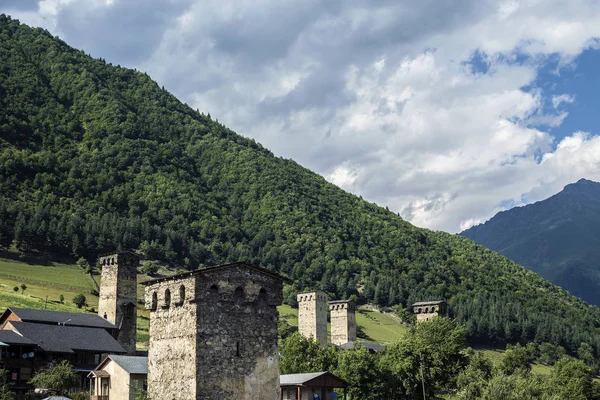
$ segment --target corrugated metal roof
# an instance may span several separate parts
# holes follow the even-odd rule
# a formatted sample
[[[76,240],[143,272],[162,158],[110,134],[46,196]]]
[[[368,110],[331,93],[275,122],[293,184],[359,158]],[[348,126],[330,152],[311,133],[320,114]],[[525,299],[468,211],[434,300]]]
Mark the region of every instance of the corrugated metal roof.
[[[280,376],[280,386],[295,386],[302,385],[320,376],[328,374],[328,371],[322,372],[307,373],[295,374],[288,374]]]
[[[111,355],[108,356],[122,368],[130,374],[148,374],[148,357],[140,356]]]
[[[24,322],[31,322],[53,324],[65,323],[67,321],[67,325],[75,326],[100,328],[109,329],[116,329],[116,326],[105,319],[96,314],[75,313],[67,312],[63,312],[22,308],[17,308],[9,307],[7,311],[10,310]]]

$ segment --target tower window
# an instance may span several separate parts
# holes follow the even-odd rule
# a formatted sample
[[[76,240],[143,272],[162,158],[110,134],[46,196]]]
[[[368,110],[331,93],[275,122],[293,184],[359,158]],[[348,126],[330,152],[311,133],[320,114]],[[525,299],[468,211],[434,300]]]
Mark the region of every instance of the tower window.
[[[171,303],[171,294],[169,289],[166,289],[165,291],[164,304],[164,308],[169,308]]]
[[[242,299],[244,296],[244,292],[242,288],[241,287],[237,287],[234,292],[234,297],[237,299]]]
[[[181,285],[179,289],[179,302],[181,306],[184,302],[186,297],[186,293],[185,286],[183,285]]]
[[[124,313],[125,317],[129,318],[133,318],[135,313],[135,305],[132,303],[130,302],[124,305]]]
[[[259,303],[266,303],[267,299],[267,293],[265,289],[263,288],[261,288],[259,292]]]
[[[151,311],[156,311],[157,309],[158,302],[157,293],[155,292],[153,292],[152,296]]]
[[[240,347],[240,342],[238,342],[240,341],[236,342],[236,357],[240,357],[241,356]]]

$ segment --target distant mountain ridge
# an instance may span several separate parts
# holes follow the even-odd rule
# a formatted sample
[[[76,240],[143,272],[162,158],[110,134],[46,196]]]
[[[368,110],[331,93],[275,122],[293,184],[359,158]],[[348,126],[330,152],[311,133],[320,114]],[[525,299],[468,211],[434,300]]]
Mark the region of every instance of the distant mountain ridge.
[[[464,231],[461,234],[491,249],[536,272],[591,304],[600,305],[600,183],[581,178],[578,182],[566,186],[562,191],[545,200],[499,213],[488,221]]]

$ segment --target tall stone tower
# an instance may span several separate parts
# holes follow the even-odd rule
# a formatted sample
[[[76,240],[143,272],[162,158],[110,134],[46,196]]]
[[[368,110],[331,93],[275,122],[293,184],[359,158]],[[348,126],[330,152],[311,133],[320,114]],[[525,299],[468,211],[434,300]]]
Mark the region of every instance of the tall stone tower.
[[[342,300],[338,301],[333,301],[329,302],[329,307],[331,315],[331,340],[333,344],[340,345],[356,341],[357,337],[356,332],[357,328],[355,314],[356,307],[353,301],[347,300]]]
[[[298,308],[298,313],[299,333],[305,337],[315,339],[321,345],[327,345],[327,317],[328,313],[327,304],[327,295],[321,291],[311,291],[297,294]]]
[[[277,306],[281,304],[284,278],[270,271],[244,263],[232,263],[145,282],[145,307],[150,310],[150,337],[148,357],[148,395],[151,400],[280,400],[278,341],[277,323],[278,319]]]
[[[127,252],[118,252],[104,255],[99,258],[102,268],[99,299],[98,314],[117,326],[119,330],[117,341],[133,356],[136,352],[136,332],[137,328],[136,313],[137,283],[137,267],[140,261],[135,254]]]

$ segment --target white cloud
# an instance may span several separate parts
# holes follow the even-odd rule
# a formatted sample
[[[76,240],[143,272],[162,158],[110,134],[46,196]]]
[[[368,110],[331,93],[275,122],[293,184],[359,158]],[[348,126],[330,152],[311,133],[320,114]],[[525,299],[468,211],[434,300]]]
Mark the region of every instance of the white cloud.
[[[556,95],[552,97],[552,102],[554,109],[558,108],[561,104],[565,103],[567,104],[571,104],[575,102],[575,96],[567,94],[563,94],[561,95]]]
[[[278,155],[292,158],[327,177],[333,183],[398,212],[417,225],[454,232],[490,218],[506,200],[519,205],[524,198],[534,202],[555,193],[566,184],[582,177],[599,180],[600,139],[592,133],[576,133],[558,142],[547,129],[559,126],[567,115],[562,106],[574,103],[576,94],[551,95],[535,85],[541,65],[552,57],[560,58],[560,68],[567,66],[586,48],[596,48],[600,30],[600,6],[595,0],[503,0],[465,0],[459,4],[425,0],[419,2],[391,0],[365,3],[355,0],[285,2],[270,0],[250,2],[238,0],[153,0],[143,4],[136,0],[45,0],[32,8],[20,7],[15,13],[27,22],[44,25],[70,42],[108,60],[145,70],[190,105],[207,112],[243,135],[255,137]]]
[[[357,178],[359,173],[359,169],[348,164],[345,163],[335,168],[333,172],[328,176],[328,180],[340,187],[350,189]]]

